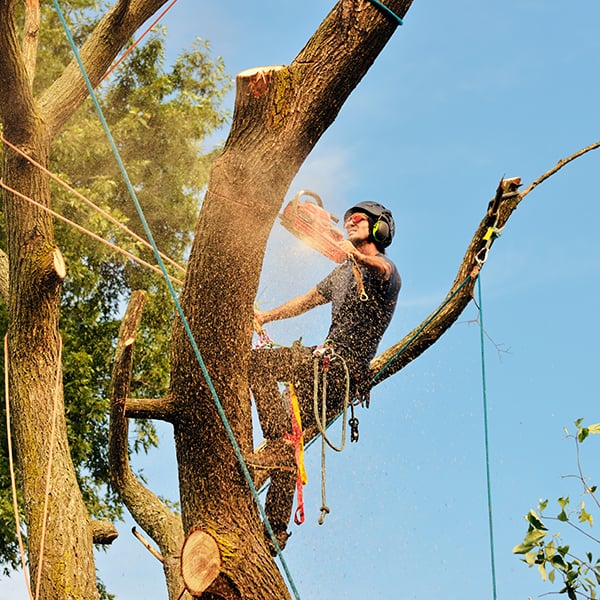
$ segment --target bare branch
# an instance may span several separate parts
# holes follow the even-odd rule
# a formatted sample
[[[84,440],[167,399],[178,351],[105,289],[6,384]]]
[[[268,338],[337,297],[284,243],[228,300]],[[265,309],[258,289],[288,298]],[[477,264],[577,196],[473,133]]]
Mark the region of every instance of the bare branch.
[[[184,538],[182,524],[179,516],[171,512],[165,504],[139,481],[130,468],[128,441],[128,420],[125,414],[126,399],[129,393],[133,355],[133,346],[145,302],[145,293],[137,291],[133,293],[122,323],[116,350],[113,372],[109,435],[109,461],[113,486],[127,507],[135,521],[149,534],[159,547],[164,560],[163,565],[169,589],[179,591],[182,586],[181,577],[175,567]]]
[[[600,147],[600,140],[574,153],[565,159],[561,159],[554,167],[542,175],[529,185],[520,195],[519,202],[538,185],[550,177],[567,164],[586,153]]]
[[[371,371],[376,384],[397,372],[420,355],[440,338],[443,333],[455,322],[472,298],[473,289],[480,266],[478,262],[481,252],[485,247],[483,240],[492,227],[497,231],[502,229],[523,198],[542,182],[554,174],[567,164],[590,151],[600,147],[600,141],[584,148],[561,160],[551,169],[539,177],[521,193],[517,193],[518,182],[502,191],[503,181],[494,199],[489,203],[487,212],[476,231],[468,247],[453,284],[445,299],[439,307],[417,327],[396,344],[376,357],[371,364]]]

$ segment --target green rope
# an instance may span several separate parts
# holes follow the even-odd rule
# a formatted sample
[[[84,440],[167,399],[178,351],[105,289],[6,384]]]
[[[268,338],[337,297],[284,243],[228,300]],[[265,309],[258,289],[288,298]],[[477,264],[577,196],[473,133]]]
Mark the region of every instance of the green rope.
[[[259,497],[237,441],[226,416],[201,354],[170,279],[140,204],[102,110],[65,18],[64,14],[57,0],[52,0],[76,60],[79,66],[95,108],[132,200],[163,275],[167,286],[192,347],[216,406],[217,410],[241,467],[245,478],[252,493],[266,528],[279,557],[291,588],[296,598],[300,600],[300,597],[286,563],[282,555],[280,548]]]
[[[481,277],[479,276],[477,281],[478,291],[478,304],[480,331],[481,361],[482,371],[482,391],[483,403],[484,425],[485,451],[487,489],[488,515],[491,567],[493,596],[494,600],[497,598],[494,544],[492,502],[489,451],[488,420],[486,378],[484,343],[484,336],[483,315],[481,285]]]
[[[404,21],[393,11],[378,0],[369,0],[373,4],[389,17],[397,23],[395,24],[402,26]]]

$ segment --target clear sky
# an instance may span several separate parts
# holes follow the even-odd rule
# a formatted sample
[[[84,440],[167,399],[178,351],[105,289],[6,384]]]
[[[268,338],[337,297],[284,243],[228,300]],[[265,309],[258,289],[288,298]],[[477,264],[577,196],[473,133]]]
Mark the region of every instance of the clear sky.
[[[440,304],[451,284],[466,248],[502,176],[520,176],[527,185],[563,157],[599,139],[600,3],[595,1],[509,0],[502,2],[416,0],[401,26],[305,163],[291,187],[287,199],[304,187],[320,194],[329,210],[339,215],[352,203],[368,199],[383,203],[395,213],[397,237],[388,252],[404,278],[399,304],[381,350],[400,339]],[[320,444],[314,444],[307,453],[306,524],[295,527],[284,556],[301,597],[306,600],[412,599],[479,600],[493,597],[488,520],[480,341],[473,304],[454,327],[422,357],[373,390],[371,408],[359,410],[360,440],[338,455],[328,454],[327,502],[332,511],[321,527],[317,523],[320,505]],[[581,487],[571,477],[577,470],[575,447],[563,430],[582,416],[588,424],[599,421],[597,382],[599,325],[596,311],[600,270],[598,242],[600,154],[596,150],[563,169],[525,199],[494,246],[482,274],[491,484],[497,598],[504,600],[524,600],[557,590],[511,553],[527,529],[523,516],[542,498],[551,498],[552,514],[557,514],[556,497],[570,496],[574,505],[581,501]],[[180,0],[166,17],[171,55],[190,45],[196,36],[208,39],[231,75],[250,67],[290,63],[334,3],[322,0],[245,2],[226,0],[214,3]],[[267,309],[309,288],[334,266],[323,257],[304,248],[276,223],[270,244],[258,300]],[[130,534],[130,522],[120,525],[121,537],[97,559],[100,575],[119,600],[153,600],[167,597],[160,565]],[[169,427],[164,427],[161,448],[139,463],[153,490],[177,500],[176,474]],[[286,344],[302,335],[306,344],[321,342],[327,329],[327,311],[320,309],[293,321],[268,326],[273,339]],[[590,439],[581,448],[584,473],[599,482],[600,440]],[[25,599],[23,581],[17,576],[0,584],[0,598]],[[574,547],[576,536],[563,525],[554,527]],[[582,547],[598,553],[590,541]],[[233,93],[226,100],[233,110]]]

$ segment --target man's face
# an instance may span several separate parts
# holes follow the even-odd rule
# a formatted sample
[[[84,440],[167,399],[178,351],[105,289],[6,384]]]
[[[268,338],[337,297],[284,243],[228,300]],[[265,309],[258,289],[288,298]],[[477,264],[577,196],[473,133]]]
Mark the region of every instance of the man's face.
[[[366,214],[359,212],[354,212],[345,219],[344,224],[347,234],[348,240],[352,242],[355,246],[360,243],[366,241],[369,236],[369,220]]]

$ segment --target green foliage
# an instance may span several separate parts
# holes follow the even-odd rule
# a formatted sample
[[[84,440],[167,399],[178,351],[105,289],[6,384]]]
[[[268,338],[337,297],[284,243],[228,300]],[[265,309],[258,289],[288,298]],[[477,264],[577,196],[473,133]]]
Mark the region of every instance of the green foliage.
[[[528,524],[524,540],[513,548],[513,553],[524,555],[523,561],[530,567],[536,567],[543,580],[553,583],[558,579],[563,584],[558,594],[566,594],[569,599],[585,598],[593,600],[598,598],[598,588],[600,584],[600,558],[595,558],[592,552],[586,551],[583,555],[575,554],[570,545],[562,543],[561,535],[557,533],[550,536],[546,522],[553,521],[566,524],[570,531],[580,535],[576,536],[594,544],[599,544],[600,540],[590,534],[593,524],[593,516],[586,508],[585,501],[581,500],[576,507],[570,508],[571,502],[569,497],[558,497],[558,511],[555,516],[548,515],[548,500],[539,500],[537,510],[530,510],[525,518]],[[595,494],[597,486],[590,486],[583,475],[579,458],[579,446],[591,434],[600,434],[600,424],[582,426],[583,419],[579,419],[575,423],[578,432],[574,435],[566,434],[575,441],[577,451],[578,473],[577,477],[583,485],[583,496],[589,496],[595,508],[600,508],[600,504]]]
[[[205,148],[206,140],[228,120],[229,114],[221,108],[222,98],[232,87],[221,60],[211,58],[209,43],[200,40],[169,67],[165,68],[164,30],[157,27],[96,92],[151,229],[161,251],[184,267],[199,209],[199,198],[207,183],[210,165],[217,151]],[[110,383],[113,354],[122,313],[132,290],[145,289],[148,299],[136,345],[131,394],[137,397],[160,397],[167,391],[169,380],[169,340],[174,311],[162,277],[57,220],[55,237],[67,263],[67,279],[64,285],[61,312],[64,393],[70,447],[85,500],[93,518],[118,519],[123,510],[109,484],[107,448]],[[51,151],[51,170],[80,193],[144,238],[143,229],[90,100],[86,102],[54,141]],[[52,208],[67,218],[149,262],[156,263],[150,251],[55,182],[51,183]],[[37,93],[47,88],[71,59],[71,53],[52,7],[43,5],[39,56],[35,87]],[[0,563],[10,570],[17,565],[17,549],[6,453],[6,434],[2,401],[0,431]],[[98,17],[98,3],[92,0],[77,0],[69,3],[68,16],[80,45]],[[134,424],[132,452],[146,452],[159,442],[151,422],[141,421]],[[6,331],[6,314],[1,306],[1,332]],[[0,225],[0,244],[4,245],[4,225]],[[182,273],[173,268],[173,274],[182,279]]]

